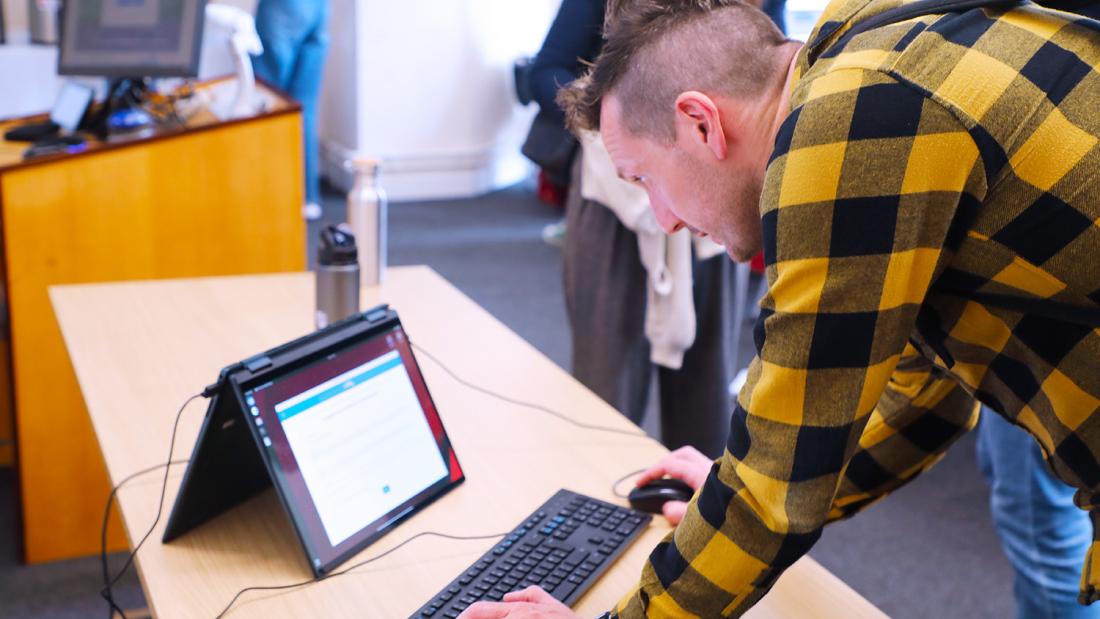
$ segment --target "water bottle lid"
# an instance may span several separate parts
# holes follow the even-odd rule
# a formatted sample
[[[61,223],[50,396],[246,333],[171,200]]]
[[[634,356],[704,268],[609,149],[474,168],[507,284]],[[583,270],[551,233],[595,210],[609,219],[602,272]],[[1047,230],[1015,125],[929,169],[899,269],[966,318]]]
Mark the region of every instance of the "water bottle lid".
[[[318,259],[320,265],[329,266],[357,264],[357,248],[354,235],[344,225],[340,225],[329,225],[322,229],[320,237],[321,242]]]
[[[375,157],[361,156],[345,161],[345,167],[349,172],[356,173],[375,174],[381,166],[381,160]]]

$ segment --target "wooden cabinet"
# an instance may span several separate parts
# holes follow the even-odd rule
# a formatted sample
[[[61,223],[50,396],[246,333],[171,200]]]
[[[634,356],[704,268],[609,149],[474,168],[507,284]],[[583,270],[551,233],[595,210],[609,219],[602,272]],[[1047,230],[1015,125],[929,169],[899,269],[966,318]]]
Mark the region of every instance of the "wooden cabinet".
[[[126,144],[92,144],[87,152],[29,162],[18,160],[23,145],[0,143],[0,209],[2,213],[4,272],[10,321],[10,360],[0,340],[0,388],[15,397],[0,397],[0,444],[14,425],[22,504],[25,557],[29,563],[97,553],[103,509],[110,485],[48,296],[49,285],[303,270],[306,266],[305,225],[300,212],[303,199],[300,113],[296,104],[277,98],[270,111],[247,119],[221,123],[209,117],[187,127]],[[111,528],[110,548],[125,549],[125,538],[117,520]],[[153,367],[172,350],[148,350],[146,363]],[[172,415],[175,404],[166,402],[163,409],[147,411],[149,415]],[[12,461],[11,450],[0,445],[0,463]],[[198,311],[217,313],[225,308],[207,307]]]

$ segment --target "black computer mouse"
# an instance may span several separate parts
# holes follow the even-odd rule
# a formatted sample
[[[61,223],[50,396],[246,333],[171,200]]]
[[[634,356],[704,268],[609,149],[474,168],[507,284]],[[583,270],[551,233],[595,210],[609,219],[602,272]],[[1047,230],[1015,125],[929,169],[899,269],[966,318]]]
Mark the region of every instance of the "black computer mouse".
[[[649,513],[658,514],[662,513],[662,505],[669,501],[689,501],[695,492],[688,484],[678,479],[663,478],[652,481],[645,485],[634,489],[629,493],[628,498],[630,504],[633,509]]]

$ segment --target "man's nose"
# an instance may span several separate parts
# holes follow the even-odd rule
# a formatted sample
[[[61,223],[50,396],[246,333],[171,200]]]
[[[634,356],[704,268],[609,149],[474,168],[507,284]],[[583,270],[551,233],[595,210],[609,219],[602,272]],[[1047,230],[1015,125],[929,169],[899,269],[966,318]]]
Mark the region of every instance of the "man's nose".
[[[658,225],[668,234],[672,234],[683,228],[686,225],[668,209],[661,201],[656,201],[651,199],[651,205]]]

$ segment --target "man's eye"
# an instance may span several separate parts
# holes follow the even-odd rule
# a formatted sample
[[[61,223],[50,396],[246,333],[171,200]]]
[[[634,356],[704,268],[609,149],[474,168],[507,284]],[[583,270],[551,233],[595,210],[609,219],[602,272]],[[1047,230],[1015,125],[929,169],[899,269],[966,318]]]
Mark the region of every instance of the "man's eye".
[[[638,175],[634,175],[632,176],[631,177],[631,181],[635,183],[641,184],[645,182],[645,177],[643,176]]]

